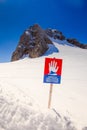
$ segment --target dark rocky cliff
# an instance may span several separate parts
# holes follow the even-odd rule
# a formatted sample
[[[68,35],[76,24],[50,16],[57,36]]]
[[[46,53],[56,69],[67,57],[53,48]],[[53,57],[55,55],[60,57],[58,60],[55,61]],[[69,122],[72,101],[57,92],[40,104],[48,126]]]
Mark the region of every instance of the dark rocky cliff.
[[[20,38],[18,45],[12,55],[11,61],[15,61],[20,59],[25,55],[27,55],[31,58],[33,58],[41,56],[47,51],[49,47],[48,48],[48,44],[53,44],[52,42],[48,37],[44,30],[37,24],[34,25],[29,28],[30,29],[25,30],[21,37]]]

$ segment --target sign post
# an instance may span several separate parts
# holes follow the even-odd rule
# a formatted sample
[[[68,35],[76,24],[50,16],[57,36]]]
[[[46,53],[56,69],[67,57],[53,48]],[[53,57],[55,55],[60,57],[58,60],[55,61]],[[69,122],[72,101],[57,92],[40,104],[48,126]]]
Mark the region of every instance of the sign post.
[[[48,107],[50,110],[51,105],[52,93],[53,88],[53,84],[50,84],[50,89],[49,94]]]
[[[52,107],[51,106],[52,94],[53,88],[53,84],[60,84],[61,82],[61,78],[62,64],[62,59],[50,58],[45,58],[45,62],[44,73],[44,78],[43,82],[46,83],[50,83],[49,99],[48,102],[48,108]]]

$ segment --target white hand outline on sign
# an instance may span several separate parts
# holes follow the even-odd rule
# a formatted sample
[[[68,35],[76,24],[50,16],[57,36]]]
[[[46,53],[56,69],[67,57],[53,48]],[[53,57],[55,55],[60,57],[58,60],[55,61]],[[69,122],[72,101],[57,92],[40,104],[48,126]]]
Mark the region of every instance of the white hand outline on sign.
[[[57,74],[58,68],[59,68],[56,61],[51,61],[49,64],[49,73],[55,75],[53,74]]]

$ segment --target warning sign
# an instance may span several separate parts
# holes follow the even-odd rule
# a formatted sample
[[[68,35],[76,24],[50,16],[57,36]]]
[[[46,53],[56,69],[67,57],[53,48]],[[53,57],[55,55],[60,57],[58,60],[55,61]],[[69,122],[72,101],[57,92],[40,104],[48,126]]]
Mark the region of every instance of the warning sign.
[[[58,84],[62,83],[61,82],[61,78],[62,64],[62,59],[50,58],[45,58],[45,62],[44,73],[44,83]]]

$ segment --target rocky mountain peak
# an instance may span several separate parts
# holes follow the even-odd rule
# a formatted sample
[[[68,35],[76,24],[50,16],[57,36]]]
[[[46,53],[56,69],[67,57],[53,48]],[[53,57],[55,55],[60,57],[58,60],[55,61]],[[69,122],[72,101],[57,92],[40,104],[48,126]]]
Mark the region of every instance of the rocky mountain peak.
[[[34,25],[29,27],[29,28],[25,30],[23,34],[21,36],[18,44],[15,50],[12,55],[11,61],[15,61],[20,59],[26,56],[26,55],[30,57],[31,58],[35,58],[43,55],[49,48],[49,44],[50,44],[54,45],[53,44],[51,39],[53,38],[54,39],[60,40],[62,41],[62,45],[65,41],[68,43],[72,45],[72,44],[81,48],[86,49],[87,49],[87,44],[85,45],[86,44],[81,44],[80,42],[73,38],[69,39],[71,38],[67,38],[62,34],[63,33],[55,29],[51,29],[49,28],[45,30],[42,29],[38,24],[34,24]]]
[[[12,55],[11,61],[19,60],[20,59],[26,55],[27,55],[31,58],[33,58],[38,57],[42,55],[47,51],[49,47],[48,48],[48,44],[52,44],[52,42],[48,37],[44,30],[37,24],[36,24],[32,26],[31,26],[27,29],[26,29],[20,38],[18,45]]]

